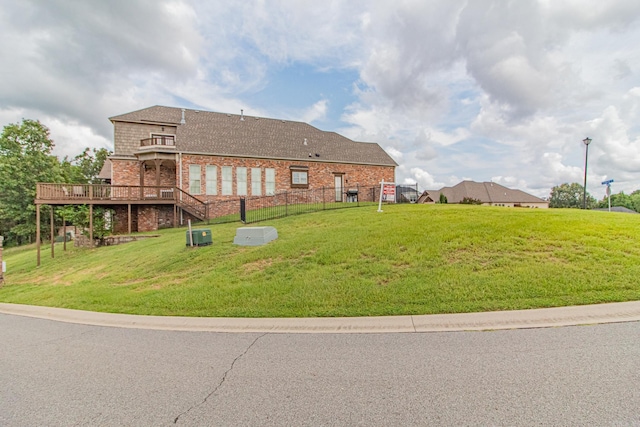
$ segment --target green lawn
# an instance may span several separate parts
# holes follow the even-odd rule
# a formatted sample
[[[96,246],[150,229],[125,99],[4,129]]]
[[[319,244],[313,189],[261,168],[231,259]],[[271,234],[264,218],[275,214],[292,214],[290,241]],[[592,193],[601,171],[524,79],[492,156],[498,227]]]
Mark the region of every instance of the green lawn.
[[[4,249],[8,270],[4,286],[0,290],[0,301],[110,312],[160,315],[258,317],[350,316],[447,313],[515,309],[636,300],[640,298],[640,215],[575,210],[498,208],[456,205],[389,205],[379,214],[376,206],[313,213],[259,223],[276,227],[280,238],[262,247],[242,247],[231,244],[238,224],[211,225],[214,245],[195,249],[185,247],[185,229],[163,230],[160,237],[116,246],[87,250],[70,248],[65,253],[57,243],[55,260],[50,258],[50,246],[42,246],[42,265],[37,269],[35,248]]]

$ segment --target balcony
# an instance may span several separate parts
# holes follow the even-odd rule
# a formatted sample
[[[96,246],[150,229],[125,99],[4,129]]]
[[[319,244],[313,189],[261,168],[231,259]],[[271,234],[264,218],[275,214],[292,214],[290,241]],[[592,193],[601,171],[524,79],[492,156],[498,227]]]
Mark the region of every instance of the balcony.
[[[171,135],[155,135],[149,138],[143,139],[140,141],[140,145],[141,149],[156,148],[160,147],[164,148],[175,149],[175,136]]]

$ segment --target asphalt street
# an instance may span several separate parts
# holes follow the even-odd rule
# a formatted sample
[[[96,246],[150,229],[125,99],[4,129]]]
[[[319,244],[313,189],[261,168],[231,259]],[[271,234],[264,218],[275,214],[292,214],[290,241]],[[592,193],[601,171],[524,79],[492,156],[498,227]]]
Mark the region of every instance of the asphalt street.
[[[640,322],[552,328],[470,332],[351,334],[293,334],[192,332],[117,328],[66,323],[19,316],[0,314],[0,426],[92,426],[97,425],[182,426],[295,425],[301,426],[494,425],[640,425]]]

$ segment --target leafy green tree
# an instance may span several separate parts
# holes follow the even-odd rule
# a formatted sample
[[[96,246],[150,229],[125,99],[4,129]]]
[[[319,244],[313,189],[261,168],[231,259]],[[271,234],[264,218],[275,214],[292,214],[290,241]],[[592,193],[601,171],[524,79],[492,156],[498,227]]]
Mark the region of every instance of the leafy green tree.
[[[482,201],[478,199],[470,198],[472,197],[464,197],[460,203],[461,204],[480,205],[482,204]]]
[[[54,144],[50,137],[49,129],[38,121],[23,119],[21,123],[5,125],[0,138],[0,234],[5,235],[8,244],[20,244],[31,241],[36,231],[34,201],[36,194],[36,182],[54,182],[59,181],[61,177],[58,159],[51,154]]]
[[[447,197],[442,193],[440,193],[439,199],[439,203],[443,204],[447,204],[448,202]]]
[[[630,196],[632,205],[632,209],[640,213],[640,190],[634,190],[636,191],[632,192]]]
[[[584,187],[577,183],[564,183],[559,186],[553,187],[550,196],[550,202],[549,206],[552,208],[583,208],[583,203]],[[597,206],[597,201],[587,191],[586,198],[587,209]]]
[[[70,160],[66,156],[61,162],[61,168],[64,181],[68,183],[89,184],[96,184],[100,181],[97,177],[101,170],[107,157],[112,153],[104,148],[96,149],[85,148],[83,152]]]
[[[89,217],[89,205],[67,205],[58,211],[58,214],[62,216],[67,223],[78,227],[84,230],[88,229],[90,224]],[[93,212],[93,237],[101,240],[112,232],[113,224],[112,220],[113,216],[112,210],[100,207],[94,207]]]
[[[622,191],[616,194],[611,194],[611,207],[625,207],[636,212],[640,212],[640,190],[637,190],[629,195],[626,194]],[[608,208],[609,202],[607,195],[598,203],[598,208]]]

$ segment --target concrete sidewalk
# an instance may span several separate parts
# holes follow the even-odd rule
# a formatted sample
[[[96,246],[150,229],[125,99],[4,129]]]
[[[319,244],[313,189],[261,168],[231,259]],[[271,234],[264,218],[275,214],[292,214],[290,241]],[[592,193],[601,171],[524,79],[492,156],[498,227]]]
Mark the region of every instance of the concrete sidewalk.
[[[458,314],[331,318],[209,318],[150,316],[103,313],[57,308],[0,303],[0,313],[32,317],[63,322],[113,327],[165,330],[222,332],[236,333],[263,332],[274,333],[397,333],[451,331],[472,331],[550,327],[640,321],[640,301],[540,309]]]

